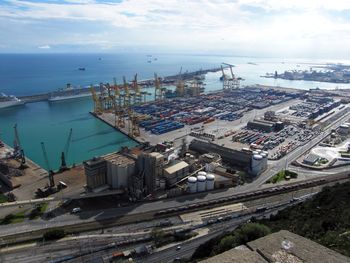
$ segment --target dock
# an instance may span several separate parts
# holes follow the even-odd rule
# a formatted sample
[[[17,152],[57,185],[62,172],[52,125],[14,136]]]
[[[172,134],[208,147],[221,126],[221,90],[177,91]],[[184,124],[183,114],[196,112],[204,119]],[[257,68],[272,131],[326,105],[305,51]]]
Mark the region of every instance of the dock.
[[[173,85],[180,77],[184,80],[190,80],[197,76],[211,72],[216,72],[221,70],[221,68],[210,68],[212,69],[196,70],[198,71],[189,72],[185,72],[180,75],[180,74],[173,75],[169,76],[165,76],[162,81],[164,85]],[[31,103],[43,101],[47,101],[50,97],[51,93],[53,93],[57,91],[53,91],[51,92],[31,95],[21,96],[16,96],[20,99],[27,103]],[[141,80],[137,83],[141,86],[145,87],[153,86],[154,84],[154,79],[144,79],[146,80]],[[96,91],[98,91],[99,87],[100,86],[94,86]],[[79,88],[81,89],[88,90],[87,86],[86,88]]]

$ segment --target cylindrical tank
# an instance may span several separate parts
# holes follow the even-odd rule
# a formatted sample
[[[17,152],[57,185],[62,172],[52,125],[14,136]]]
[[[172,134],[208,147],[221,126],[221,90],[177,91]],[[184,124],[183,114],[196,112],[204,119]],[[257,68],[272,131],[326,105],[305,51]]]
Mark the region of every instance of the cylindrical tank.
[[[261,152],[260,154],[263,158],[262,168],[264,171],[267,167],[267,154],[265,152]]]
[[[166,184],[166,180],[164,179],[160,179],[160,189],[165,189]]]
[[[200,192],[205,191],[206,189],[206,176],[200,175],[198,176],[197,177],[197,191]]]
[[[160,179],[158,178],[156,178],[155,182],[156,180],[156,187],[160,187]]]
[[[211,174],[207,174],[206,179],[206,190],[212,190],[214,189],[215,175]]]
[[[263,157],[261,155],[257,154],[256,154],[252,156],[251,169],[253,175],[258,175],[261,173],[263,166],[262,168],[263,161]]]
[[[207,173],[203,171],[199,171],[197,174],[197,176],[206,176],[207,174]]]
[[[190,176],[187,180],[187,185],[190,193],[194,193],[197,192],[197,178],[192,176]]]
[[[258,155],[259,153],[259,152],[255,150],[251,153],[253,153],[253,155]]]

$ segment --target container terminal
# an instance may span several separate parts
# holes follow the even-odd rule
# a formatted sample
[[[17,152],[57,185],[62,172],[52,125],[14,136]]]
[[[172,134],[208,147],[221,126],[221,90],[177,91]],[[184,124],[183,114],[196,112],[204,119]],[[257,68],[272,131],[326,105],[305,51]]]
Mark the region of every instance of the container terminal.
[[[321,167],[327,163],[327,171],[334,168],[337,175],[332,180],[344,180],[349,162],[350,124],[349,96],[342,93],[317,90],[304,91],[262,86],[241,86],[241,79],[233,74],[232,65],[229,65],[229,76],[222,67],[222,90],[206,92],[203,84],[205,76],[197,73],[185,78],[181,72],[168,80],[159,78],[155,73],[154,80],[148,80],[146,85],[140,85],[136,75],[130,83],[124,78],[122,84],[101,83],[98,88],[93,87],[89,89],[94,105],[91,114],[138,142],[138,146],[131,149],[126,148],[103,156],[97,156],[80,164],[67,164],[65,158],[69,151],[72,133],[68,136],[65,150],[56,158],[61,158],[60,170],[52,171],[48,162],[44,168],[39,167],[25,157],[15,125],[14,130],[16,140],[13,148],[0,143],[0,174],[3,196],[9,201],[1,204],[1,217],[19,210],[29,212],[33,204],[48,203],[48,209],[43,216],[47,221],[48,228],[58,224],[72,227],[76,232],[100,228],[93,217],[79,218],[78,215],[90,215],[103,210],[123,210],[123,214],[103,213],[98,218],[104,222],[119,217],[109,225],[130,223],[178,214],[182,214],[205,207],[211,209],[236,199],[236,195],[244,193],[244,197],[257,198],[261,194],[270,194],[277,190],[285,193],[288,184],[292,190],[329,183],[328,179],[317,179],[330,175],[319,169],[317,175],[309,171],[310,166]],[[268,182],[276,173],[287,168],[298,173],[298,178],[288,178],[279,188]],[[322,155],[322,147],[337,147],[337,164],[332,158]],[[205,223],[218,221],[212,214]],[[42,142],[43,157],[47,157],[45,146]],[[176,86],[169,91],[167,81]],[[146,99],[152,89],[152,102]],[[29,240],[31,236],[23,235],[22,240]],[[87,225],[81,229],[82,222]]]

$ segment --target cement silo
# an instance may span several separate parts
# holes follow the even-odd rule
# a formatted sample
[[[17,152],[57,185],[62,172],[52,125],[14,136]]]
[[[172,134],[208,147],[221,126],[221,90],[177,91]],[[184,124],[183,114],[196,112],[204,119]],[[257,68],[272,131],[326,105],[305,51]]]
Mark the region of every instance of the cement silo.
[[[198,175],[197,178],[197,190],[198,192],[202,192],[206,190],[206,176],[202,175]]]
[[[205,176],[208,174],[206,172],[202,171],[201,171],[197,173],[197,176]]]
[[[214,189],[215,175],[211,174],[207,174],[206,179],[206,190],[212,190]]]
[[[263,168],[263,158],[262,156],[258,154],[254,154],[252,157],[251,166],[251,173],[256,176],[257,175],[258,175],[262,172]]]
[[[262,166],[262,168],[263,170],[267,169],[267,158],[268,158],[266,153],[265,152],[261,152],[261,154],[260,154],[263,158],[262,163],[263,161]]]
[[[187,185],[190,193],[194,193],[197,192],[197,178],[192,176],[190,176],[187,180]]]

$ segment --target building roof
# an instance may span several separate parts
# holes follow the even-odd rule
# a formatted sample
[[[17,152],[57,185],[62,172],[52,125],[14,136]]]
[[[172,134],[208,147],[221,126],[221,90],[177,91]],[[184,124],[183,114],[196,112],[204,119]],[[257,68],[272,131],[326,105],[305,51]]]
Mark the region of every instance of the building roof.
[[[315,242],[285,230],[277,232],[248,243],[247,246],[263,255],[269,262],[313,263],[346,263],[346,262],[350,263],[350,258],[344,256]]]
[[[285,230],[280,231],[263,237],[251,242],[247,243],[246,247],[242,246],[235,248],[200,262],[201,263],[214,263],[218,262],[223,263],[274,263],[278,262],[297,263],[350,263],[350,258],[349,258],[308,239]]]
[[[181,161],[177,163],[168,167],[165,169],[164,170],[166,173],[171,174],[172,174],[189,166],[186,162],[182,161]]]
[[[314,164],[320,157],[317,155],[313,154],[309,154],[303,161],[307,163],[311,163]]]
[[[102,158],[106,161],[112,163],[116,165],[121,165],[134,164],[135,162],[134,160],[118,153],[113,153],[111,154],[106,155]]]

